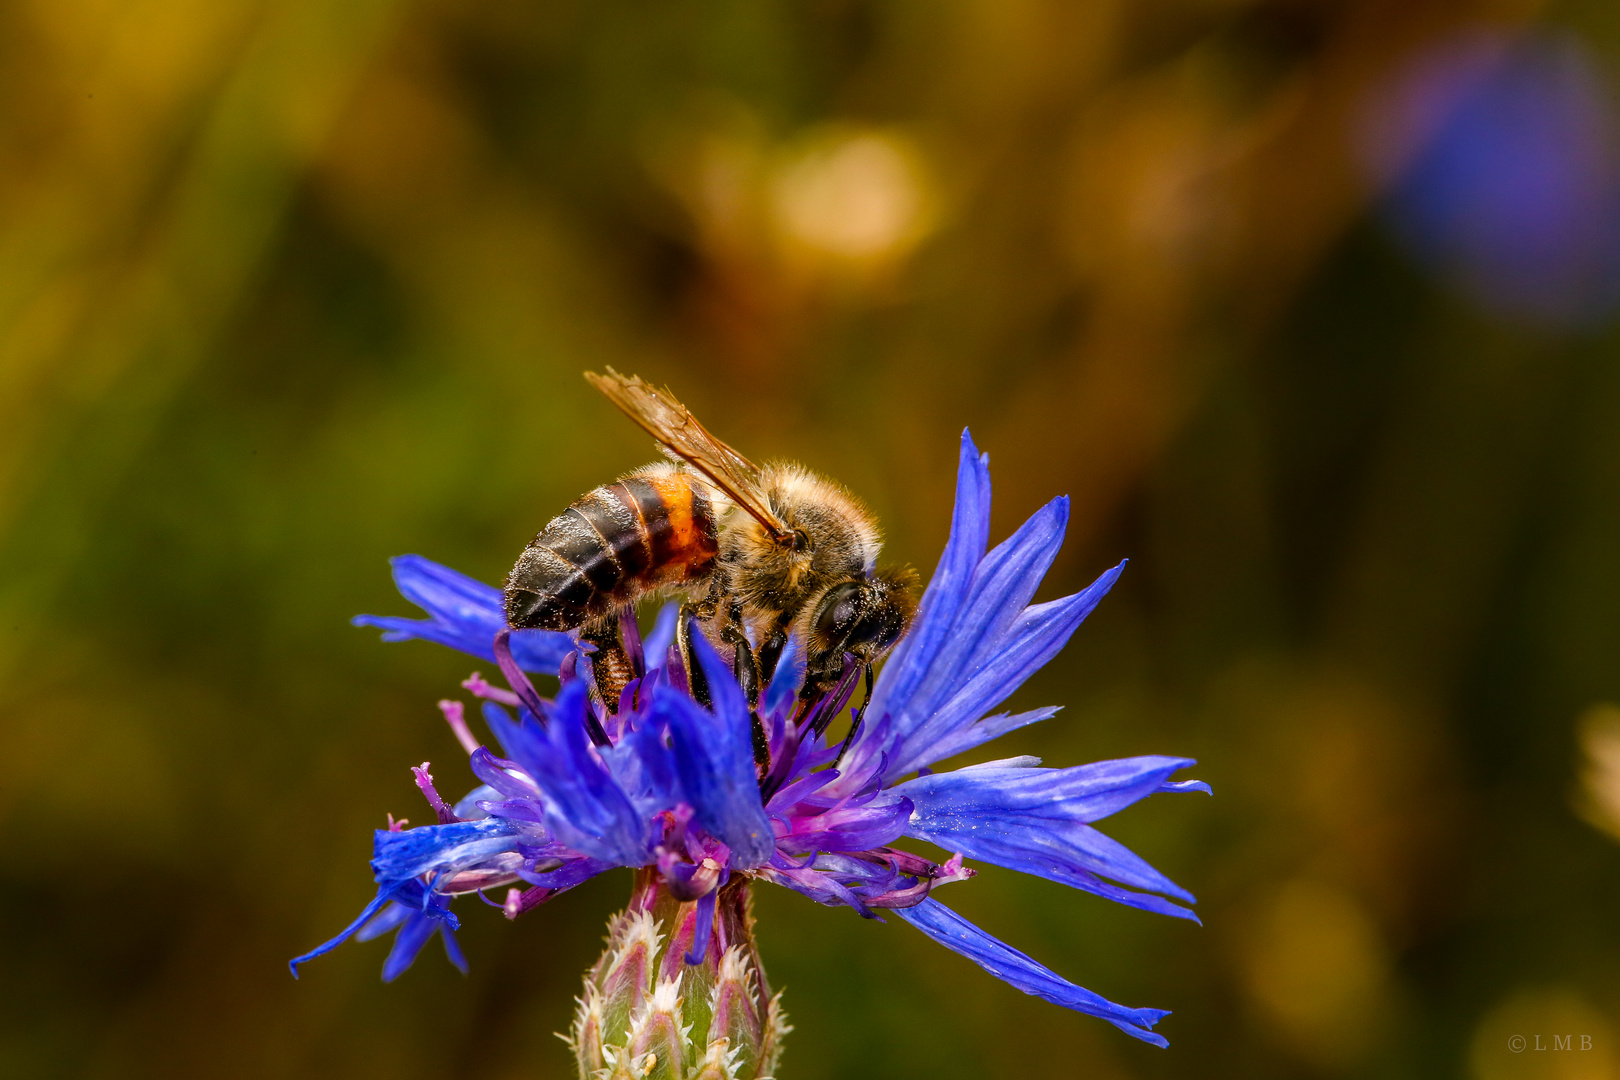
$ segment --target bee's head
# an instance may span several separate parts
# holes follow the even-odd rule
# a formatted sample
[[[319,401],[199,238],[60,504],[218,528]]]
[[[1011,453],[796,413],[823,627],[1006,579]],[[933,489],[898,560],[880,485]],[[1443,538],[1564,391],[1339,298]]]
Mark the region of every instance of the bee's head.
[[[816,600],[811,617],[809,648],[814,668],[814,658],[823,658],[827,664],[837,665],[845,653],[853,654],[860,662],[870,664],[883,656],[908,629],[916,610],[918,575],[909,567],[877,570],[871,577],[848,578],[831,586]]]

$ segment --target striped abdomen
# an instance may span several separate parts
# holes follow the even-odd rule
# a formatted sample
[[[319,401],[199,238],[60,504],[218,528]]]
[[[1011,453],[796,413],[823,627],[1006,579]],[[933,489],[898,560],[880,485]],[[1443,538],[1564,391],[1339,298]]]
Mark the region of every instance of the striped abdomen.
[[[652,465],[586,494],[548,524],[529,544],[508,576],[505,588],[506,615],[512,627],[567,630],[612,613],[650,588],[698,580],[711,571],[718,548],[716,520],[708,489],[671,465]]]

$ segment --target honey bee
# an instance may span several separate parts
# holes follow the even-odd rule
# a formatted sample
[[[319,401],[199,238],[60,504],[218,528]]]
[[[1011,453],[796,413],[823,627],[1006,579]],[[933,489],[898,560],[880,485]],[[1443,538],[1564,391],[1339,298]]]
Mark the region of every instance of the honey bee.
[[[906,631],[916,610],[918,576],[910,567],[878,568],[881,538],[873,516],[845,489],[792,462],[755,465],[709,433],[673,395],[608,368],[605,375],[586,373],[585,378],[656,439],[671,460],[647,465],[583,495],[530,540],[505,581],[504,606],[511,627],[572,631],[596,647],[592,667],[603,706],[615,712],[623,689],[638,673],[624,645],[621,618],[638,600],[663,592],[683,598],[675,646],[694,697],[708,704],[707,685],[690,649],[693,621],[722,652],[731,652],[734,671],[753,708],[762,685],[770,681],[790,636],[804,644],[806,673],[798,714],[801,721],[831,689],[863,667],[869,694],[873,667]],[[755,715],[755,759],[765,768],[764,732]],[[817,716],[822,729],[832,718]]]

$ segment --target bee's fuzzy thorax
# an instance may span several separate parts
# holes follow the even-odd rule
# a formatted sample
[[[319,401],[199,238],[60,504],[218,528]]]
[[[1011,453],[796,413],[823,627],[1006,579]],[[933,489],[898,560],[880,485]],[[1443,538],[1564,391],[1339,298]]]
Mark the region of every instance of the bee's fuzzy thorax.
[[[871,573],[881,550],[881,534],[871,513],[846,489],[793,462],[772,462],[762,467],[762,487],[773,509],[789,529],[803,536],[802,545],[782,545],[740,508],[730,507],[721,520],[719,561],[726,576],[726,590],[743,604],[745,619],[757,627],[777,622],[784,615],[802,617],[814,598],[835,582]]]
[[[819,475],[795,462],[768,462],[763,469],[764,483],[774,505],[786,514],[814,512],[825,516],[828,529],[837,529],[840,542],[849,545],[844,551],[868,573],[874,568],[882,548],[882,535],[876,519],[860,499],[842,485]]]

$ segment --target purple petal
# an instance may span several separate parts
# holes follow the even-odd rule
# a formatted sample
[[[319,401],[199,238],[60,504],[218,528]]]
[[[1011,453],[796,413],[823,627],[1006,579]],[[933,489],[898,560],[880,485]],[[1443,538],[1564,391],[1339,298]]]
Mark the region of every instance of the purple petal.
[[[863,863],[858,864],[861,869],[855,873],[827,872],[824,868],[826,860],[819,855],[810,860],[810,866],[795,866],[779,854],[772,863],[757,870],[759,876],[797,892],[824,906],[849,906],[866,918],[879,919],[862,898],[856,887],[882,875],[882,871]]]
[[[829,852],[860,852],[882,847],[906,834],[908,819],[913,815],[910,800],[885,792],[882,796],[862,805],[840,805],[821,813],[806,813],[801,805],[801,812],[790,817],[791,831],[777,840],[778,847],[801,854],[814,851]]]
[[[520,872],[518,876],[531,884],[549,889],[553,895],[574,887],[602,873],[615,868],[615,864],[587,857],[580,857],[565,861],[555,869],[544,873]]]
[[[543,714],[544,703],[511,651],[511,631],[503,627],[496,632],[492,644],[492,651],[503,676],[521,704],[537,717]]]
[[[712,934],[714,915],[719,889],[715,887],[697,901],[696,916],[691,947],[684,958],[687,965],[701,964],[707,952]]]
[[[524,800],[537,800],[541,797],[539,788],[525,768],[516,762],[496,757],[485,748],[481,747],[468,758],[472,773],[487,787],[509,799]]]

